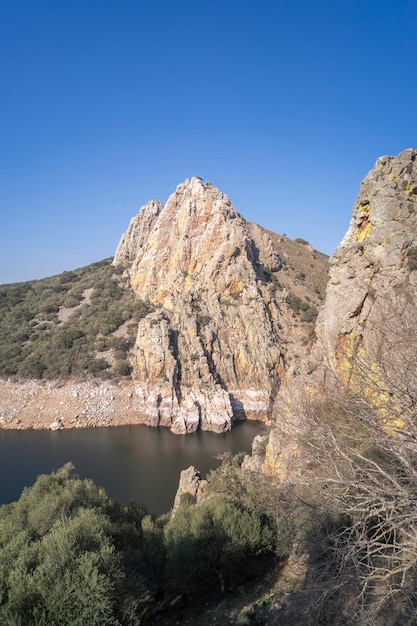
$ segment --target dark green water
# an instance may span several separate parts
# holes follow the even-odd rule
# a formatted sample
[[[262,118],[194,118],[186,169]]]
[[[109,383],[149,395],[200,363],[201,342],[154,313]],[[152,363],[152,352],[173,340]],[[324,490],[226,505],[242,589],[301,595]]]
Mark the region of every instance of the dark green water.
[[[229,450],[233,453],[241,451],[250,452],[253,438],[264,429],[261,424],[250,422],[239,423],[232,431],[220,435],[201,431],[188,435],[174,435],[167,429],[157,429],[144,426],[125,426],[113,428],[100,428],[76,429],[52,432],[28,430],[24,431],[0,430],[0,504],[18,500],[24,487],[32,485],[38,475],[56,470],[68,461],[74,462],[76,473],[82,478],[91,478],[97,484],[105,488],[110,495],[126,503],[135,500],[146,505],[152,512],[159,514],[168,511],[172,506],[181,470],[193,465],[200,470],[203,477],[220,462],[215,458],[220,454]]]

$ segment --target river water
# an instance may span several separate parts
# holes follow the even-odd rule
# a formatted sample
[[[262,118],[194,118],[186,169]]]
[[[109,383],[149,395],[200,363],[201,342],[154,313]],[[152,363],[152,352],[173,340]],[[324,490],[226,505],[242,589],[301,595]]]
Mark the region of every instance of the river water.
[[[73,462],[77,474],[82,478],[90,478],[97,484],[105,488],[108,494],[125,503],[135,500],[146,505],[152,513],[159,514],[169,511],[172,506],[178,483],[180,472],[192,465],[199,469],[203,477],[219,464],[217,456],[227,451],[234,453],[241,451],[250,452],[253,438],[265,429],[259,423],[247,421],[238,424],[229,432],[221,434],[200,431],[187,435],[175,435],[165,428],[151,428],[143,425],[102,428],[71,429],[62,431],[28,430],[0,430],[0,504],[4,504],[18,499],[24,487],[32,485],[38,475],[56,470],[68,461]]]

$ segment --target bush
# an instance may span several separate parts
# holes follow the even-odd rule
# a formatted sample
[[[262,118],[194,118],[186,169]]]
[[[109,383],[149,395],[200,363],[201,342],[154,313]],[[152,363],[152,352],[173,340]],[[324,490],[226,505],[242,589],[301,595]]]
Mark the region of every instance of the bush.
[[[301,321],[309,323],[312,323],[316,321],[318,314],[318,310],[314,307],[308,307],[310,308],[306,309],[301,317]]]
[[[302,299],[295,295],[295,294],[290,293],[286,296],[285,301],[291,310],[292,309],[295,313],[299,313],[301,309],[302,303]]]
[[[40,476],[33,487],[25,490],[18,502],[0,508],[0,619],[2,624],[15,624],[55,626],[116,625],[130,622],[142,592],[142,586],[133,567],[139,565],[136,560],[137,548],[141,534],[140,524],[145,512],[138,507],[123,507],[110,498],[90,481],[83,481],[70,474],[72,468],[68,464],[53,475]]]
[[[270,565],[272,558],[284,558],[290,552],[292,532],[290,523],[277,514],[276,499],[278,493],[268,479],[243,472],[240,466],[241,458],[225,456],[221,468],[210,474],[208,481],[209,498],[204,502],[193,506],[188,500],[181,501],[181,505],[165,527],[164,536],[166,551],[168,579],[176,581],[176,587],[183,591],[187,589],[199,590],[202,586],[216,590],[232,589],[259,573]]]
[[[72,466],[68,464],[53,474],[40,476],[31,488],[25,489],[18,502],[0,507],[0,623],[12,626],[71,626],[98,625],[130,626],[148,618],[150,623],[178,623],[173,598],[178,598],[178,592],[189,595],[193,604],[203,589],[208,595],[230,590],[257,577],[288,554],[292,543],[292,529],[283,516],[285,504],[274,487],[267,478],[241,471],[242,457],[226,456],[220,468],[208,476],[208,499],[196,504],[193,498],[184,498],[174,515],[166,514],[155,519],[142,507],[134,503],[128,506],[120,505],[89,480],[81,480],[72,473]],[[158,621],[163,613],[165,621]]]
[[[113,370],[115,375],[118,376],[129,376],[132,372],[132,367],[127,361],[123,360],[118,360],[114,366]]]

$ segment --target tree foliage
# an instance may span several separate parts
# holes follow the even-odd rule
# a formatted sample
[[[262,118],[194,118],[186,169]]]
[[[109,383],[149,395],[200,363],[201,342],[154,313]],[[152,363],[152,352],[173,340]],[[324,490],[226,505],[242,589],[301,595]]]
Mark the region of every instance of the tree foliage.
[[[208,498],[197,506],[185,500],[165,527],[164,534],[170,578],[180,581],[184,587],[212,587],[222,590],[233,587],[257,574],[271,563],[271,558],[282,559],[289,555],[292,543],[292,525],[278,505],[277,491],[270,481],[243,471],[240,466],[242,457],[225,456],[219,469],[210,474],[208,481]],[[184,572],[184,562],[188,566]]]
[[[137,542],[131,540],[132,535],[137,538],[144,511],[122,506],[110,498],[90,481],[83,481],[70,474],[72,468],[68,464],[54,474],[40,476],[33,487],[24,491],[19,501],[0,508],[0,620],[2,624],[66,626],[91,624],[99,626],[126,623],[135,611],[143,590],[135,569],[140,570],[140,564],[132,553]],[[131,549],[130,555],[120,548],[126,543],[126,536]]]

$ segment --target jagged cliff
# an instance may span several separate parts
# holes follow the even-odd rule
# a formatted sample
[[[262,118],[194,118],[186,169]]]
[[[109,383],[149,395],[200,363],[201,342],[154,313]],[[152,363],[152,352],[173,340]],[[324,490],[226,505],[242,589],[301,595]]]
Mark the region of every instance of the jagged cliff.
[[[375,166],[362,182],[347,233],[331,260],[330,278],[327,289],[325,305],[319,320],[318,329],[322,349],[339,373],[345,378],[350,369],[348,361],[361,349],[366,350],[371,336],[375,336],[375,329],[382,335],[389,317],[408,316],[410,309],[415,312],[417,293],[417,210],[417,151],[409,149],[394,157],[386,156],[378,159]]]
[[[408,149],[395,157],[385,156],[380,158],[361,184],[357,200],[354,205],[349,229],[330,261],[330,273],[324,305],[317,320],[316,331],[318,338],[309,358],[305,363],[304,372],[287,386],[283,385],[279,400],[281,412],[267,442],[265,458],[256,460],[269,473],[284,473],[302,467],[296,441],[304,426],[297,416],[297,405],[301,406],[306,388],[310,395],[326,393],[326,380],[339,381],[382,410],[382,414],[389,425],[392,414],[398,414],[399,405],[389,410],[394,398],[396,403],[415,387],[414,367],[416,354],[417,306],[417,150]],[[407,407],[401,405],[401,411],[407,411]],[[396,418],[396,427],[401,425]]]
[[[288,292],[276,277],[284,265],[271,234],[256,225],[247,223],[233,207],[228,197],[212,185],[194,176],[179,185],[165,205],[153,201],[144,206],[132,220],[117,249],[113,264],[125,268],[137,297],[153,306],[154,311],[140,321],[133,357],[133,375],[139,411],[150,425],[164,425],[179,433],[193,431],[199,428],[221,432],[230,428],[233,420],[246,418],[266,419],[271,416],[275,399],[292,352],[284,346],[283,336],[288,343],[292,335],[300,332],[289,313]],[[301,254],[313,257],[316,252],[308,245]]]

